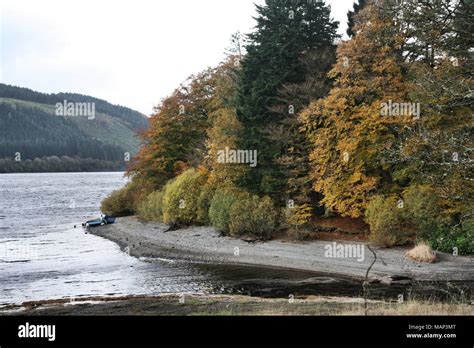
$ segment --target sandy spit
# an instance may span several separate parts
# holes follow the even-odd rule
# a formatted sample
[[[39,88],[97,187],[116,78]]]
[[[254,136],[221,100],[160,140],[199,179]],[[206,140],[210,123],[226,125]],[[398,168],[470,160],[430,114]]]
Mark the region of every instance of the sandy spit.
[[[249,243],[235,238],[221,236],[219,232],[210,227],[193,227],[167,232],[168,226],[163,224],[143,222],[136,217],[118,218],[116,224],[90,229],[90,233],[116,242],[125,251],[136,257],[144,257],[186,260],[192,262],[205,262],[249,265],[293,269],[353,277],[361,279],[365,277],[367,269],[374,260],[373,255],[364,244],[360,244],[364,252],[363,260],[352,257],[331,258],[326,255],[327,245],[333,245],[333,241],[292,242],[277,240],[266,242]],[[438,262],[431,264],[423,264],[409,260],[405,255],[407,250],[402,248],[386,249],[373,248],[377,254],[377,260],[368,277],[373,281],[381,281],[385,283],[412,281],[474,281],[474,256],[454,256],[447,254],[438,253]]]

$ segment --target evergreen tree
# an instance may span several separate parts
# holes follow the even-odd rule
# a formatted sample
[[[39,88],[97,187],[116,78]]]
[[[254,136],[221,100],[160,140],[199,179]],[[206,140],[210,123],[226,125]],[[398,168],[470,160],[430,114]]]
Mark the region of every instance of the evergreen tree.
[[[354,30],[355,24],[355,19],[360,10],[364,7],[367,1],[365,0],[358,0],[358,2],[354,3],[353,8],[353,10],[347,12],[348,20],[348,24],[347,35],[352,38],[355,34]]]
[[[288,114],[276,112],[274,108],[280,106],[279,93],[284,85],[299,84],[305,81],[307,76],[302,59],[305,55],[316,50],[323,50],[332,45],[336,37],[337,23],[330,19],[330,8],[321,1],[299,1],[267,0],[265,6],[257,6],[258,13],[256,31],[248,36],[247,54],[243,60],[237,88],[237,116],[243,127],[243,131],[238,143],[241,149],[258,150],[258,166],[246,173],[239,184],[255,192],[274,195],[285,191],[286,182],[280,166],[275,163],[275,159],[282,155],[285,144],[271,136],[267,136],[265,130],[272,126],[278,126]]]
[[[464,0],[456,2],[439,1],[419,6],[408,14],[413,30],[410,36],[411,45],[406,49],[411,49],[418,59],[407,66],[412,81],[411,98],[422,105],[422,114],[420,120],[415,127],[404,128],[399,134],[400,150],[397,154],[398,162],[394,175],[401,181],[429,185],[434,188],[443,200],[444,211],[453,224],[459,226],[468,219],[473,219],[472,207],[474,200],[474,174],[472,149],[474,144],[474,119],[471,114],[474,104],[472,63],[473,45],[472,32],[467,33],[472,26],[472,12],[473,0]],[[433,13],[439,14],[433,17],[426,16]],[[420,47],[430,48],[427,50],[419,50]]]
[[[316,212],[319,205],[320,195],[313,190],[310,174],[310,164],[309,157],[311,145],[306,136],[306,130],[296,112],[305,109],[311,102],[325,97],[330,89],[332,81],[327,75],[335,62],[335,46],[329,46],[325,49],[315,50],[304,55],[302,62],[306,71],[305,81],[298,84],[285,84],[278,94],[279,104],[271,109],[285,115],[280,124],[269,126],[266,130],[272,140],[282,143],[282,154],[276,158],[276,162],[280,167],[284,178],[287,182],[286,186],[287,202],[294,206],[293,212],[297,212],[304,206],[304,211],[312,213]],[[313,214],[307,214],[308,220]]]

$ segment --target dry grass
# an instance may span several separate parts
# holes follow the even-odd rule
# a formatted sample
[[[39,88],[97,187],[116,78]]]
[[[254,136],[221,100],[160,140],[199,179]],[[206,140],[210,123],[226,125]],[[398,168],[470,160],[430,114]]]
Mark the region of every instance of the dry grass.
[[[432,249],[431,247],[425,244],[419,244],[414,248],[405,254],[410,259],[418,262],[429,263],[434,263],[436,260],[436,254]]]
[[[442,303],[422,301],[408,301],[399,305],[398,303],[369,305],[368,315],[371,316],[446,316],[470,316],[474,315],[474,306],[467,304]],[[364,315],[364,309],[355,307],[351,311],[338,313],[341,315]]]

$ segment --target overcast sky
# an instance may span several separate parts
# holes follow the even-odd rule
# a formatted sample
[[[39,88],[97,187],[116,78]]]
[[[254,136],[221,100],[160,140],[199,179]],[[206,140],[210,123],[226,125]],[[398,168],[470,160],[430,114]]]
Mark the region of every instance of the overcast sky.
[[[0,82],[29,88],[46,93],[71,92],[85,94],[104,99],[112,103],[127,106],[149,115],[153,107],[169,94],[188,76],[220,62],[224,56],[224,51],[229,45],[231,34],[239,30],[245,34],[254,27],[255,3],[264,4],[263,0],[0,0]],[[332,7],[332,16],[340,22],[340,33],[344,33],[347,26],[346,12],[351,8],[354,0],[326,0]]]

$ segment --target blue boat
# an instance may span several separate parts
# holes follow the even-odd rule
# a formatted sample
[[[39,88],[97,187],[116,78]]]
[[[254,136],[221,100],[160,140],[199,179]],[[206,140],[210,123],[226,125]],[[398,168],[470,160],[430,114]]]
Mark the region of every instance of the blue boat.
[[[115,223],[116,219],[117,218],[106,215],[101,215],[101,217],[97,219],[88,221],[87,221],[81,225],[86,228],[91,227],[96,227]]]

